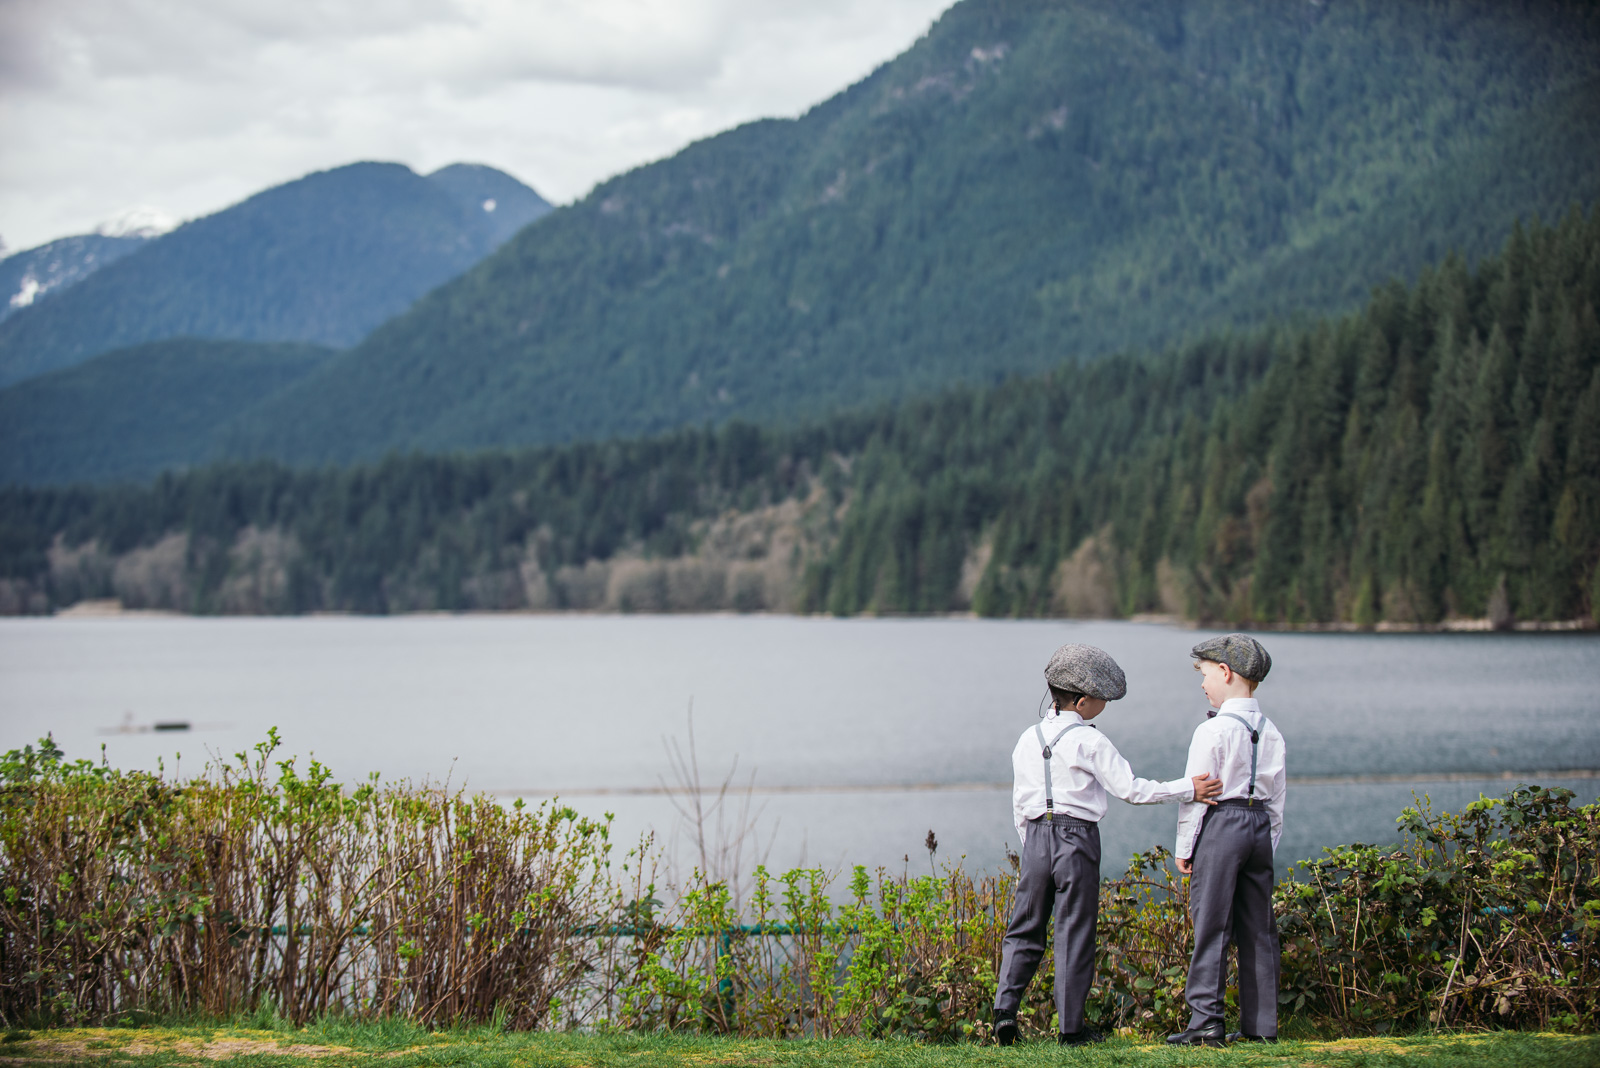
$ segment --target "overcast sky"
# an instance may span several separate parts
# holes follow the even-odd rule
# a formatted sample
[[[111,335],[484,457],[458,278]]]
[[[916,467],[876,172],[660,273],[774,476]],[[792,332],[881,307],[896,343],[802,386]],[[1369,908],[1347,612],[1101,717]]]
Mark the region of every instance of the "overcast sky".
[[[93,227],[135,205],[153,205],[183,219],[208,214],[276,183],[357,160],[397,160],[423,173],[454,161],[486,163],[506,170],[557,203],[573,201],[598,181],[750,118],[798,115],[910,46],[951,0],[346,0],[0,0],[0,237],[11,252]]]

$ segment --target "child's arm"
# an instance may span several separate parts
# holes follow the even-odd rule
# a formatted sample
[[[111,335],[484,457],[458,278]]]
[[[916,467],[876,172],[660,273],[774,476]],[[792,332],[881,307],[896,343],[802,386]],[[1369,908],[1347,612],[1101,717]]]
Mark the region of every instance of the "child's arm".
[[[1109,740],[1100,735],[1097,744],[1090,748],[1090,758],[1093,773],[1109,794],[1131,804],[1153,804],[1177,800],[1188,802],[1211,803],[1207,799],[1220,791],[1220,784],[1203,775],[1164,782],[1140,778],[1134,775],[1129,763]]]
[[[1191,859],[1204,815],[1204,806],[1196,803],[1180,804],[1175,850],[1176,864],[1181,874],[1192,873]],[[1192,739],[1186,764],[1186,774],[1193,776],[1207,774],[1217,776],[1218,793],[1221,787],[1220,766],[1211,734],[1202,723],[1196,730]]]
[[[1032,753],[1035,760],[1039,759],[1038,754],[1024,744],[1027,736],[1025,734],[1014,749],[1013,756],[1014,785],[1013,790],[1013,807],[1014,825],[1018,834],[1019,842],[1025,845],[1027,821],[1025,808],[1033,793],[1033,788],[1029,776],[1025,773],[1024,760],[1028,753]]]
[[[1269,818],[1272,848],[1275,856],[1281,839],[1286,792],[1286,748],[1279,734],[1276,747],[1278,751],[1276,765],[1266,802]]]

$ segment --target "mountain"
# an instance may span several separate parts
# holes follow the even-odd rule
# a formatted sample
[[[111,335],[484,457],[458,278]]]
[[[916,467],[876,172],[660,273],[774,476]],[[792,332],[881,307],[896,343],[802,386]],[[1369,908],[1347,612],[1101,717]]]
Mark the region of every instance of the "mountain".
[[[1051,371],[777,430],[735,421],[644,438],[445,457],[412,455],[349,468],[295,470],[271,463],[216,465],[132,487],[0,489],[0,611],[43,611],[87,597],[120,597],[127,605],[203,612],[402,611],[425,609],[794,610],[845,614],[970,611],[997,616],[1113,616],[1155,611],[1230,624],[1434,625],[1446,621],[1600,621],[1600,208],[1547,227],[1514,228],[1501,253],[1470,269],[1454,254],[1407,286],[1391,282],[1346,317],[1201,340],[1156,354],[1064,363]]]
[[[40,375],[0,391],[0,482],[25,483],[144,479],[164,470],[188,466],[215,453],[207,444],[219,429],[256,401],[306,376],[335,354],[331,348],[303,343],[254,343],[181,338],[154,342],[105,354],[63,370]]]
[[[13,254],[0,261],[0,297],[6,298],[0,305],[0,322],[54,291],[67,288],[139,248],[147,239],[141,236],[108,236],[96,233],[62,238],[38,247]]]
[[[489,248],[496,248],[529,222],[549,212],[552,207],[532,190],[507,174],[488,166],[473,164],[452,164],[429,174],[427,180],[445,192],[472,218],[485,236]]]
[[[1426,4],[1281,3],[1274,0],[962,0],[906,53],[798,119],[752,122],[604,183],[376,330],[354,349],[242,416],[226,436],[230,453],[306,462],[345,461],[413,449],[432,451],[637,434],[734,417],[778,423],[1129,349],[1155,347],[1209,330],[1358,307],[1371,287],[1457,249],[1470,261],[1493,251],[1517,219],[1554,218],[1600,194],[1600,10],[1591,4],[1447,0]]]
[[[178,336],[264,341],[304,341],[344,347],[357,341],[375,325],[404,311],[417,297],[480,261],[509,235],[550,209],[542,198],[508,176],[487,167],[456,165],[423,177],[398,164],[360,163],[314,174],[265,191],[223,211],[186,224],[0,323],[0,385],[75,364],[112,349]]]
[[[179,222],[160,208],[140,204],[125,210],[99,226],[92,234],[70,236],[0,259],[0,295],[8,298],[0,307],[0,321],[52,292],[67,288],[140,247],[144,242],[174,229]]]

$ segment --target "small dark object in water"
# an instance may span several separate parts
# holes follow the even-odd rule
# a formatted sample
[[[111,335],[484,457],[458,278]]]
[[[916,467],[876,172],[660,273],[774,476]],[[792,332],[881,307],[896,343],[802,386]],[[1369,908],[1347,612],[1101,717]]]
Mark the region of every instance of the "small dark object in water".
[[[154,723],[154,730],[159,732],[164,731],[186,731],[190,730],[190,723],[187,721],[173,721],[159,722]]]

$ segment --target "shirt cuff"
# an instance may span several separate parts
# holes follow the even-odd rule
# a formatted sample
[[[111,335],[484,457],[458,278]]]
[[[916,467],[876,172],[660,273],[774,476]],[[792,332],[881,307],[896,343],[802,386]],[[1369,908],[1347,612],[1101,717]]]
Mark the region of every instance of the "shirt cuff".
[[[1162,799],[1169,802],[1188,803],[1194,803],[1194,786],[1192,779],[1184,778],[1159,783]]]

